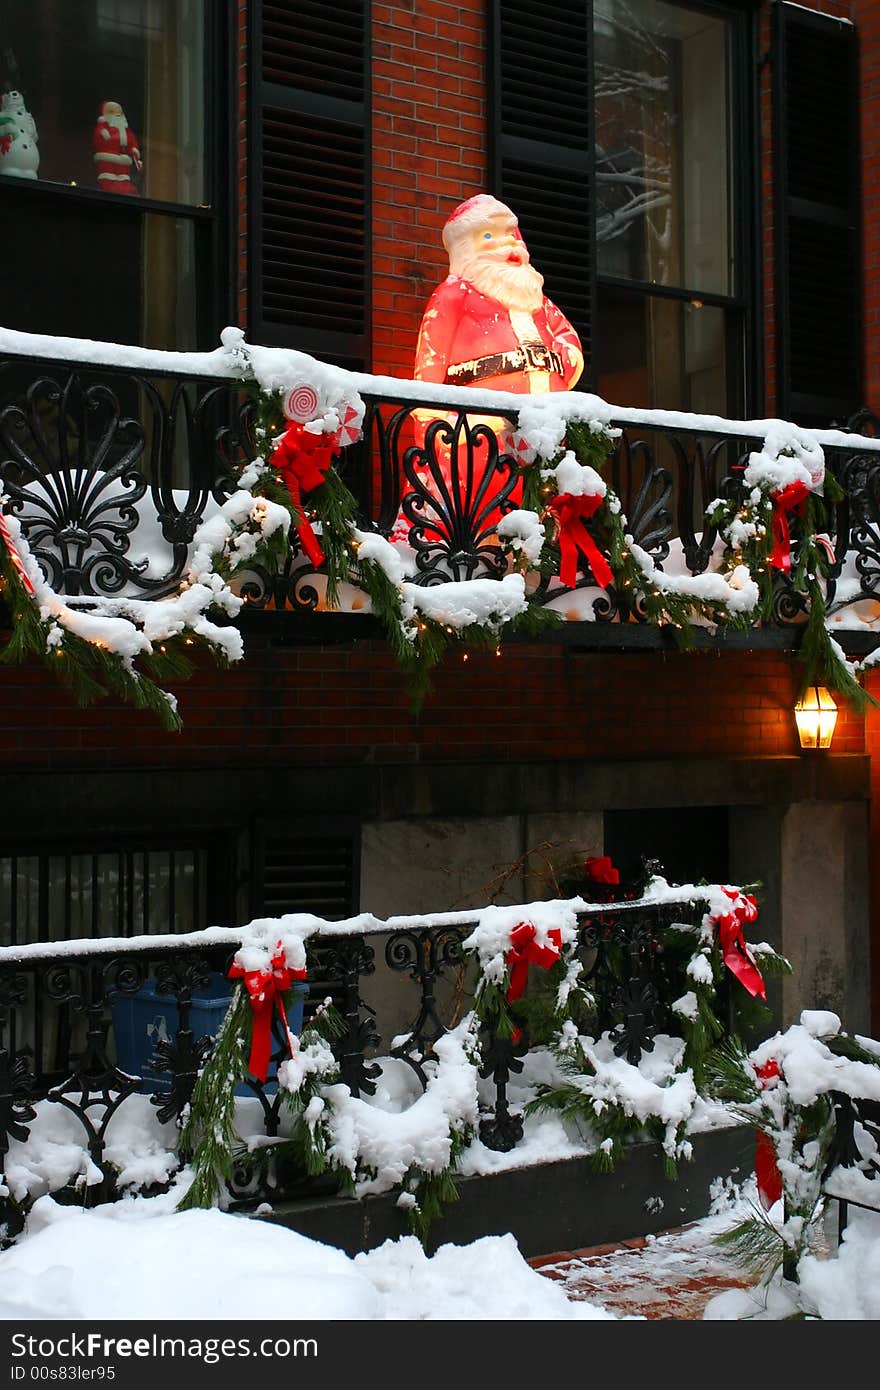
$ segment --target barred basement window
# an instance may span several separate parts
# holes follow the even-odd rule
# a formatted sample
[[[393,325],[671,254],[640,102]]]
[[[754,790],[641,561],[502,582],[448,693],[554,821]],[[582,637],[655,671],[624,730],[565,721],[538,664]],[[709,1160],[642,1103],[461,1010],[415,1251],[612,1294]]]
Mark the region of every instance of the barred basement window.
[[[142,934],[189,932],[209,925],[207,918],[208,849],[202,847],[145,848],[123,847],[90,851],[54,850],[0,856],[0,945],[14,945],[37,941],[48,942],[82,938],[127,937]]]
[[[210,890],[210,846],[116,845],[112,847],[24,849],[0,856],[0,945],[189,932],[216,922]],[[70,1070],[71,1060],[84,1045],[86,1017],[65,1004],[48,1006],[41,990],[33,988],[40,976],[27,974],[29,997],[25,1009],[17,1011],[15,1029],[9,1040],[13,1051],[26,1046],[36,1060],[36,1070],[55,1080]]]

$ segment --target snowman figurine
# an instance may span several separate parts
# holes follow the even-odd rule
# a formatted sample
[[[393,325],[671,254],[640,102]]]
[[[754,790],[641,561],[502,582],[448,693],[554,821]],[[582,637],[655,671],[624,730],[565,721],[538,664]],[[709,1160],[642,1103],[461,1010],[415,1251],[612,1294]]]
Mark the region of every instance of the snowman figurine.
[[[28,110],[23,95],[14,90],[4,93],[0,102],[0,174],[37,180],[40,159],[35,122]]]

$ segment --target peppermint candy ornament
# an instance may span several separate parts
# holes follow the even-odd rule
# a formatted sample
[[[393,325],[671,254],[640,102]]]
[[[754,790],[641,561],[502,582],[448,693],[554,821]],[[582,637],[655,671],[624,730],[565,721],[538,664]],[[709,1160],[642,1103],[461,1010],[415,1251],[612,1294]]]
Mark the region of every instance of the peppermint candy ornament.
[[[308,383],[304,382],[296,385],[289,392],[283,403],[282,409],[286,418],[303,424],[311,422],[319,413],[319,399],[315,388]]]
[[[338,408],[341,424],[335,436],[339,447],[345,447],[354,442],[360,437],[363,418],[363,408],[359,408],[348,401],[344,401]]]

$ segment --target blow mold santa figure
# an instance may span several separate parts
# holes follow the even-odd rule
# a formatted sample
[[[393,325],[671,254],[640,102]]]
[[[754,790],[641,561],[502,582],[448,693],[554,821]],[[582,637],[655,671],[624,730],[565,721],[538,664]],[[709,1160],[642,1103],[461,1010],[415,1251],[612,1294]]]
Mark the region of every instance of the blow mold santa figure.
[[[494,197],[481,193],[460,204],[446,221],[442,235],[449,257],[449,276],[431,295],[422,319],[416,353],[414,378],[428,382],[502,390],[534,395],[570,389],[582,373],[584,362],[579,336],[567,318],[543,292],[543,276],[533,267],[514,212]]]
[[[138,190],[132,179],[133,168],[139,174],[142,169],[142,162],[136,134],[129,125],[121,105],[114,101],[102,101],[100,107],[99,114],[93,135],[94,160],[99,186],[107,191],[126,194],[137,194]]]
[[[543,276],[533,267],[514,212],[490,194],[477,194],[458,206],[447,220],[441,236],[449,256],[449,276],[433,292],[424,311],[417,344],[414,378],[432,383],[536,395],[569,390],[582,374],[584,359],[579,337],[569,320],[543,292]],[[449,431],[435,431],[431,451],[443,475],[445,496],[483,497],[481,488],[474,492],[468,481],[472,466],[466,449],[452,442]],[[497,437],[501,454],[510,454],[510,428],[502,417],[467,413],[468,427],[486,426]],[[417,449],[426,450],[430,425],[441,418],[454,431],[456,416],[419,410],[412,414]],[[429,536],[451,534],[456,524],[447,517],[444,500],[439,495],[433,508],[438,523],[428,528]],[[484,541],[500,517],[500,509],[487,500],[475,522]],[[478,431],[474,437],[474,465],[479,468],[479,453],[488,468],[490,459]],[[437,491],[425,472],[431,468],[426,453],[416,467],[425,475],[424,487],[430,495]],[[508,496],[514,506],[521,500],[522,484],[518,479]],[[394,534],[395,539],[406,539],[407,522],[400,516]]]

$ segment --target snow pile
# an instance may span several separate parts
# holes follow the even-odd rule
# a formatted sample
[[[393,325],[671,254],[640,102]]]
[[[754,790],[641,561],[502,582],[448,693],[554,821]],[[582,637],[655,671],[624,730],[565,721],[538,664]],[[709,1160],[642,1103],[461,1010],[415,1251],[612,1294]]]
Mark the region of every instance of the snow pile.
[[[34,599],[46,628],[47,650],[61,646],[64,630],[118,655],[127,671],[132,671],[135,657],[152,652],[156,644],[190,630],[224,653],[230,662],[243,656],[242,638],[235,628],[218,626],[205,616],[210,609],[219,608],[231,616],[238,614],[242,601],[210,567],[210,561],[198,563],[207,551],[204,544],[178,595],[160,600],[91,596],[87,600],[89,612],[79,611],[68,598],[53,591],[32,555],[17,517],[6,511],[5,520],[34,590]],[[0,492],[0,511],[8,500]],[[206,526],[216,527],[216,519]]]
[[[530,565],[535,566],[539,564],[545,537],[545,530],[537,513],[531,510],[515,509],[500,519],[497,525],[497,534],[502,540],[507,542],[513,552],[520,553]]]
[[[615,1055],[612,1042],[607,1034],[596,1041],[581,1037],[578,1044],[593,1074],[574,1077],[572,1082],[590,1102],[597,1118],[608,1105],[618,1106],[625,1115],[642,1121],[658,1120],[664,1129],[662,1148],[672,1158],[689,1158],[692,1147],[688,1141],[679,1142],[677,1132],[690,1118],[696,1099],[696,1090],[691,1069],[679,1071],[684,1051],[684,1041],[661,1034],[655,1035],[653,1052],[642,1054],[639,1065],[635,1066]]]
[[[506,623],[526,611],[525,582],[521,574],[507,574],[501,580],[481,579],[443,583],[427,588],[404,582],[401,587],[403,621],[409,623],[421,616],[459,632],[475,624],[496,632]]]
[[[596,497],[604,498],[607,493],[607,485],[598,472],[590,466],[581,465],[572,451],[567,451],[556,467],[543,472],[548,476],[555,477],[559,494],[564,495]]]
[[[721,605],[732,614],[751,613],[760,603],[760,591],[746,566],[738,565],[728,574],[708,572],[698,575],[672,575],[658,568],[650,554],[635,543],[631,535],[626,536],[627,543],[643,576],[663,593]]]
[[[356,1177],[356,1191],[359,1196],[384,1192],[403,1183],[408,1173],[440,1173],[451,1164],[453,1135],[475,1126],[478,1119],[477,1070],[467,1056],[470,1018],[435,1043],[436,1064],[432,1066],[426,1090],[402,1110],[388,1110],[352,1096],[347,1085],[325,1086],[323,1095],[330,1104],[329,1126],[331,1137],[330,1157]]]
[[[415,562],[408,548],[392,544],[383,537],[374,533],[367,533],[355,528],[353,532],[353,539],[357,546],[358,561],[368,561],[374,563],[381,569],[392,584],[398,586],[415,573]]]
[[[0,1318],[19,1321],[49,1317],[63,1320],[224,1321],[264,1323],[267,1316],[295,1317],[297,1321],[501,1319],[606,1319],[614,1316],[590,1304],[569,1302],[558,1287],[529,1268],[511,1236],[487,1237],[464,1247],[446,1245],[428,1258],[416,1238],[408,1237],[354,1257],[277,1225],[213,1210],[176,1213],[171,1209],[177,1193],[163,1198],[131,1201],[87,1211],[58,1206],[51,1198],[42,1198],[30,1212],[27,1235],[0,1256]],[[186,1272],[183,1278],[168,1277],[174,1271]]]
[[[750,455],[743,477],[746,486],[761,488],[771,491],[781,491],[792,484],[801,483],[810,490],[821,494],[825,475],[824,452],[814,434],[787,423],[777,422],[767,431],[763,449]]]

